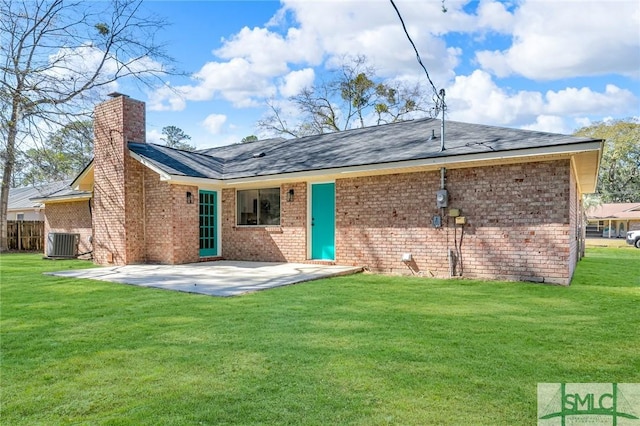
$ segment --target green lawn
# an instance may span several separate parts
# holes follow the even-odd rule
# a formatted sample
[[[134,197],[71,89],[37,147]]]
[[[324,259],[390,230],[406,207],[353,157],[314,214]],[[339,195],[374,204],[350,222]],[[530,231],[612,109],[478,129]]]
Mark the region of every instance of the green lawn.
[[[93,281],[43,276],[41,272],[88,266],[84,261],[44,261],[37,255],[1,255],[1,424],[31,425],[82,424],[184,425],[254,424],[363,425],[485,424],[490,425],[536,424],[536,387],[538,382],[640,382],[640,249],[592,248],[579,264],[571,287],[531,284],[358,275],[304,283],[233,298],[218,298]]]

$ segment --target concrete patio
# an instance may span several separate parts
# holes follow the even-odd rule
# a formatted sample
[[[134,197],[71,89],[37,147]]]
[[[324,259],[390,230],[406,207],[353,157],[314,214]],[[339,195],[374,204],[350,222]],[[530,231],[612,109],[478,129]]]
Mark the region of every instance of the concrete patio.
[[[266,289],[294,284],[324,278],[361,272],[363,268],[346,266],[311,264],[230,261],[216,261],[179,265],[154,265],[146,264],[119,266],[52,272],[47,274],[61,277],[82,278],[170,290],[216,296],[235,296]]]

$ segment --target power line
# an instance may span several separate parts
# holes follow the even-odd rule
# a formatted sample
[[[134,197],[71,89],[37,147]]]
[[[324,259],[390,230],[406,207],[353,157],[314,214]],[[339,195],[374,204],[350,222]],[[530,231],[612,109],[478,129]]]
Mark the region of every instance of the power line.
[[[444,100],[444,96],[441,97],[443,90],[439,92],[432,81],[426,68],[422,61],[419,53],[415,44],[409,34],[403,19],[399,10],[395,4],[393,0],[390,1],[398,16],[402,25],[405,34],[412,46],[415,52],[417,60],[420,65],[424,71],[438,101],[442,104],[442,108],[445,109]],[[440,109],[440,106],[436,104],[436,109]],[[444,2],[443,5],[443,11],[447,11],[444,8]]]

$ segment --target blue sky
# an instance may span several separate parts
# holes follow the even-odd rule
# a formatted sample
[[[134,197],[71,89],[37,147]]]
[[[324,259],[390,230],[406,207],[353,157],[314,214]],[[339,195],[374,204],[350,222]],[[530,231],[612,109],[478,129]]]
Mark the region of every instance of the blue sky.
[[[395,0],[428,71],[437,87],[447,90],[448,119],[493,125],[566,133],[597,121],[640,116],[640,2],[634,0],[462,1],[446,0],[447,13],[441,13],[441,0]],[[166,18],[172,25],[159,35],[167,44],[168,53],[176,59],[178,67],[190,73],[189,77],[168,77],[166,83],[174,89],[142,90],[122,85],[117,89],[147,103],[147,129],[149,142],[158,142],[162,126],[176,125],[192,136],[192,143],[201,148],[238,142],[246,135],[271,136],[258,130],[255,123],[267,112],[266,101],[273,100],[286,109],[288,97],[316,81],[345,55],[365,55],[382,79],[427,82],[390,2],[383,0],[352,1],[348,0],[288,1],[152,1],[144,3],[147,9]]]

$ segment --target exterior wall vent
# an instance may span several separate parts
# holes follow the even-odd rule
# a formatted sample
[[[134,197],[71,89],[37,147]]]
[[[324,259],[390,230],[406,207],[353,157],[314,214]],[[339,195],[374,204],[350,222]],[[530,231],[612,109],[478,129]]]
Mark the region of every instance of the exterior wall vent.
[[[59,257],[76,258],[78,251],[78,247],[80,235],[79,234],[65,233],[49,233],[47,237],[47,257]]]

